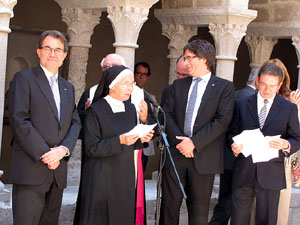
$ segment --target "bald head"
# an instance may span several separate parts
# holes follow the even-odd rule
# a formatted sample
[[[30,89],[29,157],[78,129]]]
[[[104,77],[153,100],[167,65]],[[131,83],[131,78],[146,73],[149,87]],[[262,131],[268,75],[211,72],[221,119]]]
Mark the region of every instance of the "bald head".
[[[114,54],[109,54],[104,58],[103,58],[101,62],[101,66],[103,71],[113,66],[119,66],[121,65],[126,66],[126,64],[124,58],[120,55],[113,53]]]
[[[179,79],[189,76],[188,71],[184,63],[183,56],[181,56],[178,60],[176,66],[176,75],[178,79]]]

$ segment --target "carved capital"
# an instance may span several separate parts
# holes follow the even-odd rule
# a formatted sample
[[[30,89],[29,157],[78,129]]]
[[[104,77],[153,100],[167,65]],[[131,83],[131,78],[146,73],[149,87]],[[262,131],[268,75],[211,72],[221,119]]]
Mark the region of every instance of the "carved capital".
[[[183,47],[186,45],[191,37],[197,34],[197,27],[195,26],[184,25],[176,24],[177,25],[171,24],[163,24],[162,29],[162,34],[165,36],[170,39],[170,41],[168,47],[170,51],[169,58],[177,58],[182,52]]]
[[[63,8],[62,11],[62,21],[66,23],[68,27],[67,29],[70,39],[69,45],[72,46],[77,46],[90,48],[91,47],[90,40],[94,27],[100,22],[101,10],[97,10],[76,8]]]
[[[291,43],[294,45],[296,52],[298,60],[298,64],[300,64],[299,61],[300,63],[300,36],[293,36],[292,39],[293,42]]]
[[[236,54],[241,40],[245,34],[247,27],[246,25],[234,24],[216,24],[210,23],[209,26],[210,31],[209,31],[212,35],[214,39],[215,43],[217,56],[215,57],[218,59],[232,60],[236,60]]]
[[[275,38],[271,37],[259,36],[245,36],[245,41],[248,47],[250,55],[250,59],[251,61],[250,66],[252,69],[256,69],[260,67],[263,63],[269,59],[273,50],[274,45],[279,41]]]
[[[138,36],[141,29],[144,23],[148,18],[149,9],[140,8],[131,6],[107,6],[108,17],[112,24],[115,36],[115,40],[114,47],[121,47],[138,48],[137,41]]]
[[[0,32],[10,33],[11,31],[9,27],[10,18],[11,18],[14,16],[13,9],[17,2],[17,0],[0,0]]]

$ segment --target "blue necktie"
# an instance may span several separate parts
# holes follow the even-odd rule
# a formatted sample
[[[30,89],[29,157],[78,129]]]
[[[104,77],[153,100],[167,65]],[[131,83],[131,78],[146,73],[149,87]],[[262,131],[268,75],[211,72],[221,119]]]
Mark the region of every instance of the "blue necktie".
[[[60,97],[58,85],[57,78],[56,76],[51,76],[50,79],[50,86],[53,94],[57,109],[58,113],[58,118],[60,121]]]
[[[197,97],[198,87],[198,83],[203,79],[199,78],[197,78],[192,82],[195,82],[191,93],[188,102],[187,110],[186,112],[184,124],[184,134],[190,137],[192,133],[192,119],[194,110]]]

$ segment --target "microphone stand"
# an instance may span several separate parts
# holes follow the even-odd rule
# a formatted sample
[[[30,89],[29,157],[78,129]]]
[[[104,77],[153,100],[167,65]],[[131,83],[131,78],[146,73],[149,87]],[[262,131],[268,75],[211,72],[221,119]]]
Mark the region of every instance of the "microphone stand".
[[[156,206],[155,225],[159,225],[160,207],[160,197],[161,189],[162,175],[162,171],[164,164],[163,155],[164,157],[164,148],[168,154],[173,168],[176,176],[184,199],[188,198],[187,197],[182,184],[179,177],[178,173],[169,148],[169,144],[164,130],[164,126],[161,125],[158,118],[158,112],[162,112],[164,116],[164,124],[166,120],[165,117],[165,113],[163,109],[159,106],[156,106],[154,110],[154,116],[156,120],[158,128],[158,131],[161,137],[161,140],[159,140],[160,158],[158,175],[157,180],[157,191]]]

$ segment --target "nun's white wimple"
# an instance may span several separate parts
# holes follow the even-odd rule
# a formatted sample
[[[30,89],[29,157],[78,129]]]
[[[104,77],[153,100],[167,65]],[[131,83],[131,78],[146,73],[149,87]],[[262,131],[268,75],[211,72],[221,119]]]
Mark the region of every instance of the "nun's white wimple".
[[[127,69],[124,70],[118,74],[116,78],[113,80],[109,86],[109,89],[113,88],[122,78],[128,75],[133,74],[131,70]]]

